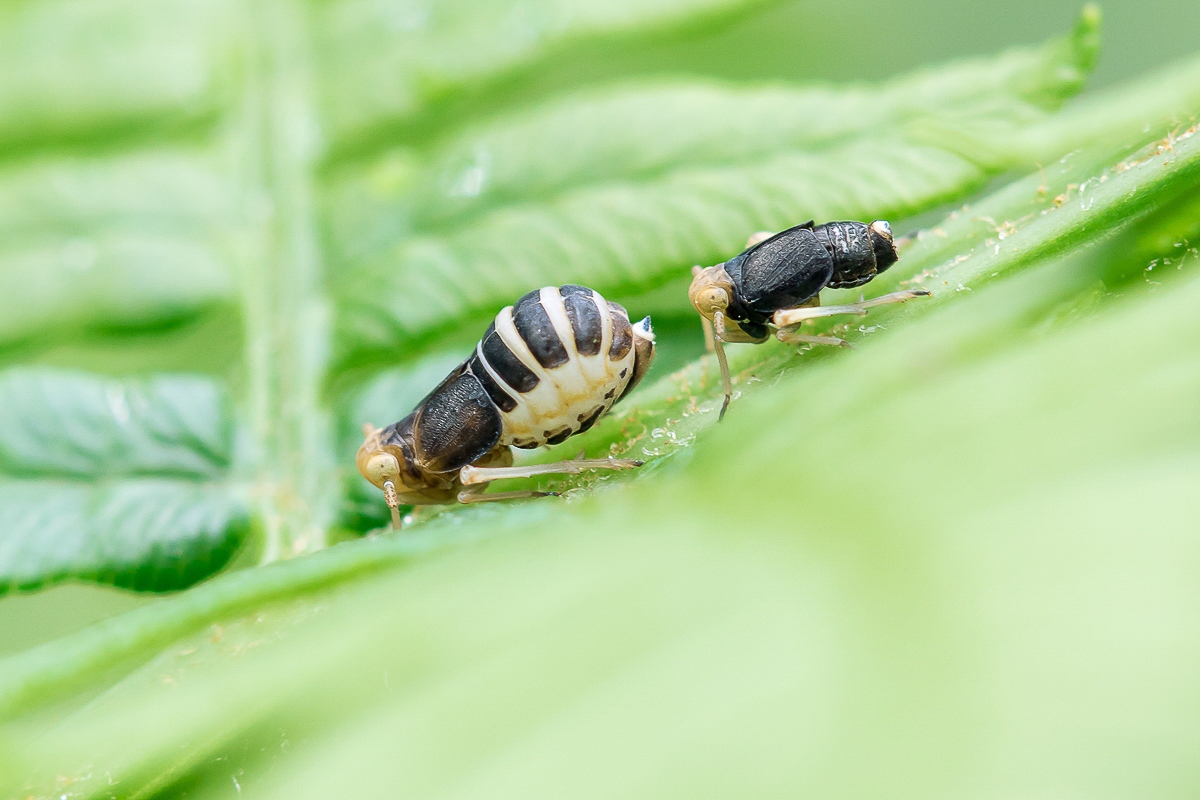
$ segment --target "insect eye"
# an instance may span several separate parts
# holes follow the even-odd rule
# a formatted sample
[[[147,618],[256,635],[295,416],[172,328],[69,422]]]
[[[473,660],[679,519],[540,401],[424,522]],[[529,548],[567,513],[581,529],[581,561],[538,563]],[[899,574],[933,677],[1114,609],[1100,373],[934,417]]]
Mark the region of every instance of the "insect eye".
[[[364,466],[363,471],[364,476],[372,483],[378,486],[386,480],[398,481],[399,475],[399,465],[397,459],[388,453],[380,452],[370,457]]]
[[[729,306],[729,298],[727,292],[718,287],[712,287],[705,290],[699,295],[697,306],[710,314],[717,310],[723,310]]]

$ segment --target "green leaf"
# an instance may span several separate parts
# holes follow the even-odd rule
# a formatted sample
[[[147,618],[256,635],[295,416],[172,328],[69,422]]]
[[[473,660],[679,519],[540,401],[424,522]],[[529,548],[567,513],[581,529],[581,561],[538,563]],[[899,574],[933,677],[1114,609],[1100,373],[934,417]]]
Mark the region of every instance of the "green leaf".
[[[135,328],[182,320],[214,305],[235,302],[234,282],[226,245],[221,240],[222,225],[232,216],[227,189],[210,162],[189,153],[165,150],[120,158],[72,157],[42,158],[0,171],[0,234],[0,293],[9,304],[0,322],[0,346],[38,336],[60,340],[101,328]]]
[[[166,133],[215,117],[222,103],[227,102],[233,70],[230,9],[220,2],[199,7],[179,0],[149,4],[128,0],[56,0],[36,3],[7,3],[0,11],[0,147],[41,147],[58,142],[82,142],[94,147],[110,138]]]
[[[620,0],[599,4],[585,4],[567,0],[542,0],[521,4],[492,0],[485,2],[446,2],[435,6],[391,5],[365,0],[318,5],[312,27],[318,43],[320,100],[334,142],[365,134],[423,110],[423,106],[532,66],[545,57],[594,40],[686,28],[718,15],[730,15],[763,4],[763,0]]]
[[[1110,259],[1096,255],[1065,258],[1077,248],[1096,248],[1123,228],[1143,218],[1145,229],[1177,231],[1180,202],[1185,210],[1200,180],[1200,142],[1195,124],[1179,138],[1174,136],[1118,158],[1105,149],[1072,157],[1007,186],[977,203],[959,209],[905,250],[900,264],[871,283],[877,293],[907,286],[926,286],[934,297],[910,303],[895,314],[907,317],[1003,280],[1008,282],[1010,294],[1025,294],[1024,301],[1009,300],[1006,314],[973,318],[971,337],[961,345],[970,358],[1004,344],[1006,338],[1052,314],[1054,309],[1082,295],[1090,298],[1112,268]],[[705,423],[680,419],[687,431],[673,434],[662,452],[674,451],[700,428],[713,424],[712,415],[720,402],[707,375],[715,374],[713,363],[701,364],[649,391],[639,406],[650,418],[671,420],[683,407],[708,413]],[[788,359],[788,348],[743,347],[731,357],[731,368],[752,384],[771,377]],[[619,441],[613,430],[629,428],[619,417],[598,425],[580,442],[590,446]],[[835,332],[853,341],[876,331],[873,323],[834,327]],[[857,291],[828,292],[825,303],[852,302]],[[1160,243],[1159,254],[1183,255],[1173,241]],[[696,388],[707,383],[708,404],[697,405]],[[942,359],[948,359],[956,342],[945,338]],[[1036,275],[1020,276],[1029,269]]]
[[[1185,355],[1196,334],[1194,281],[1173,295],[1135,302],[1054,340],[1016,342],[1004,355],[879,396],[862,389],[937,356],[941,335],[969,326],[970,314],[930,314],[860,358],[794,373],[771,393],[733,408],[728,425],[698,443],[689,469],[579,509],[559,508],[547,520],[496,522],[498,538],[295,602],[260,605],[167,647],[99,699],[55,724],[33,721],[10,728],[12,755],[46,775],[43,792],[65,777],[78,792],[164,788],[182,776],[199,795],[228,791],[230,778],[264,796],[310,796],[386,783],[418,795],[479,782],[556,795],[582,776],[611,792],[686,791],[696,773],[730,788],[764,780],[786,794],[836,785],[874,795],[897,777],[854,769],[865,745],[904,772],[906,784],[933,791],[947,775],[937,767],[911,772],[902,766],[931,752],[967,787],[1146,786],[1187,772],[1189,748],[1172,745],[1174,732],[1189,732],[1188,672],[1169,666],[1196,654],[1188,620],[1200,601],[1189,575],[1197,555],[1186,526],[1196,503],[1184,489],[1200,472],[1178,447],[1200,442],[1200,428],[1177,424],[1198,375]],[[1098,441],[1094,427],[1136,399],[1164,410],[1117,441]],[[1109,709],[1150,704],[1155,726],[1130,730],[1119,716],[1097,714],[1097,701]],[[980,294],[964,299],[964,311],[1008,306],[1023,297]],[[1173,346],[1149,350],[1127,331],[1155,325]],[[841,725],[806,771],[783,768]],[[971,457],[948,461],[964,436],[982,445]],[[1100,767],[1087,755],[1115,744],[1129,745]],[[983,750],[1016,762],[999,769],[972,757]],[[1057,758],[1044,765],[1049,778],[1029,777],[1048,745]],[[1089,388],[1121,374],[1122,391],[1096,394]],[[871,453],[872,492],[863,492],[863,450]],[[775,511],[779,492],[787,492],[794,518]],[[306,561],[284,566],[298,581],[313,566]],[[997,693],[1006,691],[1002,722],[992,721]],[[641,754],[637,772],[607,769]],[[749,498],[752,507],[722,502],[730,493]],[[380,542],[346,548],[365,558]],[[1079,474],[1079,463],[1103,452],[1105,458]],[[104,763],[103,777],[73,766]],[[561,772],[531,769],[541,763],[562,764]]]
[[[652,177],[680,166],[736,164],[773,156],[788,150],[828,150],[854,137],[952,111],[961,123],[978,115],[993,123],[1040,118],[1038,111],[1053,110],[1080,89],[1095,56],[1098,17],[1089,10],[1072,35],[1035,49],[1023,49],[898,78],[880,86],[800,88],[778,85],[754,88],[706,81],[664,81],[592,88],[552,100],[518,114],[499,117],[456,133],[410,167],[416,174],[405,175],[407,150],[397,148],[339,180],[331,212],[345,214],[339,248],[353,253],[355,240],[398,215],[420,228],[444,226],[496,206],[541,199],[577,185]],[[381,220],[364,226],[363,215]]]
[[[223,566],[246,537],[249,522],[246,492],[230,476],[233,436],[228,400],[212,381],[186,376],[159,377],[148,381],[115,381],[64,371],[15,369],[0,373],[0,590],[34,588],[68,578],[83,578],[146,591],[185,588]]]

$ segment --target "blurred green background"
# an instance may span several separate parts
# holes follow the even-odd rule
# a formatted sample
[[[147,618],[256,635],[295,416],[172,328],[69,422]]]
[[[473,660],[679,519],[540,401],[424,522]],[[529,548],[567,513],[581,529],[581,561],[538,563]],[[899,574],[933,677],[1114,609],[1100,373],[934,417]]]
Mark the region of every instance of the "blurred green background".
[[[573,52],[563,67],[525,76],[518,83],[534,96],[580,80],[603,80],[629,73],[694,74],[745,80],[780,78],[823,82],[885,79],[912,69],[963,56],[988,53],[1018,44],[1035,43],[1070,27],[1080,10],[1076,0],[1008,0],[1004,2],[854,1],[769,3],[745,16],[701,25],[686,35],[663,42],[651,37],[599,48],[587,58]],[[1200,44],[1200,4],[1183,0],[1107,0],[1103,4],[1105,23],[1100,61],[1085,93],[1125,80],[1189,54]],[[175,347],[202,355],[191,362],[191,368],[225,374],[239,360],[241,344],[233,318],[211,315],[151,343],[135,337],[131,346],[124,339],[79,351],[69,346],[33,352],[36,362],[80,366],[114,374],[152,369],[169,362]],[[150,596],[85,585],[65,585],[38,593],[0,597],[0,653],[14,652],[74,630],[131,607],[154,601]],[[39,143],[26,140],[0,151],[0,160],[27,157],[30,151],[72,151],[93,146],[88,141]],[[698,354],[698,341],[689,349],[664,353],[658,374]],[[11,364],[27,360],[30,354],[18,348],[0,352],[0,358]],[[465,118],[485,110],[470,107],[456,111]],[[103,30],[95,35],[97,50],[104,51]],[[124,15],[136,4],[113,6]],[[7,14],[24,4],[12,2]],[[3,35],[22,36],[20,28]]]

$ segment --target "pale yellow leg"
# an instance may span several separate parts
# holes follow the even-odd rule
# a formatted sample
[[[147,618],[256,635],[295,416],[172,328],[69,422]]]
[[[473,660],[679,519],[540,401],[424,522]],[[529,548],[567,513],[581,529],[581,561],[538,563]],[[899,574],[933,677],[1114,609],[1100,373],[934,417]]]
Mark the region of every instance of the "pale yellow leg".
[[[523,478],[549,474],[576,474],[583,471],[595,469],[608,469],[619,470],[640,467],[644,462],[636,460],[607,458],[599,459],[586,459],[579,457],[575,459],[547,464],[506,467],[477,467],[469,465],[462,468],[459,474],[462,484],[471,485],[509,478]]]
[[[557,492],[531,491],[533,490],[501,492],[483,495],[482,491],[485,486],[477,490],[467,489],[460,491],[457,497],[459,503],[466,504],[501,501],[551,496],[558,496]]]
[[[869,308],[893,303],[902,302],[918,297],[930,296],[930,291],[923,289],[914,289],[895,292],[868,300],[850,304],[830,306],[815,306],[781,310],[774,313],[772,320],[778,328],[787,328],[805,320],[845,314],[864,315]]]
[[[783,328],[776,331],[776,337],[779,341],[789,344],[799,344],[803,343],[847,347],[853,346],[847,341],[837,337],[800,334],[793,328]]]

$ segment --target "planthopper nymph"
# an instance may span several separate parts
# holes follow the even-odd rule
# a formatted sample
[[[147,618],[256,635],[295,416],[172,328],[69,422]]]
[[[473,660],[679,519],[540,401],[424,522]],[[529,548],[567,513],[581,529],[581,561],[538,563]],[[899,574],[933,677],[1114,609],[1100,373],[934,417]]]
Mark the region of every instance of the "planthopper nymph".
[[[925,289],[900,291],[852,304],[821,307],[818,293],[824,288],[843,288],[863,285],[895,263],[898,259],[889,223],[879,220],[868,224],[849,220],[816,225],[810,221],[775,234],[759,233],[751,236],[744,251],[727,262],[706,268],[694,267],[689,299],[702,318],[709,341],[716,353],[722,374],[724,400],[719,416],[723,417],[732,396],[731,378],[722,342],[762,343],[769,338],[772,327],[780,341],[843,345],[847,343],[836,337],[801,335],[796,328],[806,320],[842,314],[865,314],[868,308],[931,294]]]
[[[633,325],[625,309],[583,286],[570,285],[536,290],[499,312],[470,357],[450,373],[407,417],[380,430],[365,424],[366,437],[355,458],[359,472],[383,492],[395,527],[399,527],[398,506],[492,501],[546,495],[533,490],[482,494],[491,480],[578,472],[591,469],[628,469],[642,464],[629,459],[575,459],[551,464],[514,467],[511,447],[527,449],[558,443],[589,428],[636,385],[648,369],[654,355],[654,339],[649,316]]]

